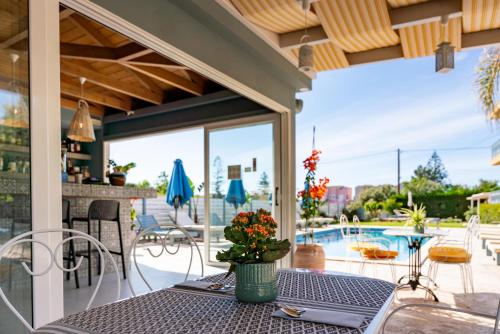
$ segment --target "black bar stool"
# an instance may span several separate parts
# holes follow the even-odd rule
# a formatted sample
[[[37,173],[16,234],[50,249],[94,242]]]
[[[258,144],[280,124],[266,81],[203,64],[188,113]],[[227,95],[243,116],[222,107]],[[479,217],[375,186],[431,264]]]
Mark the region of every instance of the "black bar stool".
[[[123,275],[124,279],[126,279],[125,263],[125,251],[124,253],[122,234],[120,220],[120,202],[113,200],[95,200],[91,202],[88,212],[88,216],[85,218],[73,218],[71,223],[78,222],[87,222],[87,233],[91,236],[91,221],[98,221],[98,240],[101,241],[101,233],[102,221],[111,222],[115,222],[117,223],[119,239],[120,251],[109,251],[110,253],[121,256]],[[92,283],[92,272],[91,257],[92,251],[90,242],[88,242],[86,254],[81,254],[81,256],[86,257],[88,261],[88,282],[90,286]],[[101,269],[101,260],[98,256],[98,272],[100,275]]]
[[[64,228],[64,224],[67,224],[67,228],[73,229],[73,225],[70,216],[70,201],[63,199],[62,202],[62,222]],[[68,256],[62,258],[67,261],[67,268],[69,268],[72,262],[74,267],[75,267],[77,263],[76,259],[76,255],[74,239],[69,241]],[[79,288],[79,281],[78,272],[76,269],[74,272],[75,278],[76,288]],[[66,279],[70,281],[70,272],[66,272]],[[74,235],[71,233],[69,233],[69,237],[72,237]]]

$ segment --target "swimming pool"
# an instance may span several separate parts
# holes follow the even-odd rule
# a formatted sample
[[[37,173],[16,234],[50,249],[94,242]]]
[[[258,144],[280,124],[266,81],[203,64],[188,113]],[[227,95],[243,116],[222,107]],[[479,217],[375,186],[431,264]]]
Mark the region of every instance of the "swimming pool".
[[[360,253],[348,249],[348,245],[353,242],[353,240],[345,239],[342,236],[340,229],[332,229],[334,230],[318,231],[314,231],[314,242],[322,244],[325,251],[326,257],[347,257],[360,259]],[[409,256],[408,249],[408,244],[405,237],[389,236],[383,234],[384,228],[362,228],[362,233],[368,237],[383,238],[389,240],[389,249],[398,251],[399,253],[395,261],[407,261]],[[297,243],[301,243],[304,239],[304,235],[299,235],[295,238]],[[351,235],[355,234],[355,229],[351,227]],[[430,239],[423,239],[422,244],[426,243]]]

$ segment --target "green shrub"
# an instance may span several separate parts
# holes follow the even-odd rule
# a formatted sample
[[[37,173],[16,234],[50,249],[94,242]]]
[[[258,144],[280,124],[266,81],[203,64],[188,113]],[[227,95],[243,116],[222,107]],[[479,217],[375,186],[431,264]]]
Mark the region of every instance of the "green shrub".
[[[481,204],[480,207],[480,214],[481,224],[483,224],[500,223],[500,203],[496,203],[498,204]]]
[[[427,216],[429,217],[446,218],[451,217],[460,219],[464,219],[464,216],[468,208],[469,203],[466,199],[467,195],[461,194],[429,194],[425,195],[413,196],[413,202],[418,205],[423,204],[426,208]],[[407,197],[404,195],[397,195],[392,198],[395,198],[397,202],[401,203],[403,207],[407,207]]]

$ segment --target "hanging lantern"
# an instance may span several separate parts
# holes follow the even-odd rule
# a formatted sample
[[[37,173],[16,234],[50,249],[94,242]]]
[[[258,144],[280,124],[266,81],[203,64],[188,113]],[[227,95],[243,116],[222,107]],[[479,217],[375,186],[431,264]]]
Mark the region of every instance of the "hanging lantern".
[[[435,52],[436,54],[436,66],[435,71],[441,73],[446,73],[454,68],[454,47],[448,42],[443,42],[438,45],[438,47]]]
[[[93,127],[92,120],[90,116],[88,103],[84,100],[80,99],[77,104],[78,104],[77,109],[71,121],[67,136],[72,140],[82,142],[92,142],[96,141]],[[82,98],[83,96],[83,85],[86,79],[82,77],[80,80],[82,92]]]
[[[435,71],[439,73],[446,73],[454,68],[454,47],[447,41],[446,34],[446,29],[449,19],[448,15],[441,16],[440,37],[441,42],[438,46],[435,52]]]
[[[311,45],[305,44],[299,48],[299,70],[303,71],[304,72],[308,72],[313,70],[313,48]]]
[[[308,72],[313,71],[313,47],[307,44],[309,40],[309,36],[307,32],[307,26],[308,28],[307,19],[307,14],[310,9],[310,4],[309,0],[302,0],[302,8],[304,11],[304,34],[300,40],[300,44],[302,44],[299,49],[298,60],[298,67],[300,71],[304,72]]]

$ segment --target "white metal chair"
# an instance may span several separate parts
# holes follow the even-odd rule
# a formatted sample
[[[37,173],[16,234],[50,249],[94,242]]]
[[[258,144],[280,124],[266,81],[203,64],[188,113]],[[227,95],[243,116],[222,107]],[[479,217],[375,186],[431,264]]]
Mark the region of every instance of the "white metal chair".
[[[161,245],[161,250],[155,254],[149,247],[145,248],[151,257],[158,258],[164,254],[169,255],[174,255],[178,254],[183,244],[189,246],[189,262],[184,281],[188,279],[192,267],[195,250],[199,256],[201,267],[201,276],[204,276],[204,266],[202,254],[197,243],[188,231],[179,225],[170,223],[163,223],[148,226],[147,228],[143,228],[137,235],[133,241],[130,250],[130,258],[139,276],[150,291],[154,290],[146,278],[137,261],[137,249],[139,245],[139,241],[146,236],[152,236],[155,240],[159,240]],[[132,284],[132,280],[129,275],[128,283],[131,291],[135,297],[137,294]]]
[[[471,292],[474,293],[473,274],[470,264],[472,258],[473,242],[475,230],[478,224],[479,219],[476,215],[476,218],[471,218],[466,229],[464,239],[460,242],[453,240],[447,240],[438,241],[438,243],[430,248],[428,254],[429,264],[428,275],[435,283],[439,265],[443,264],[454,265],[459,265],[461,277],[463,283],[464,293],[468,293],[470,288]]]
[[[403,305],[396,308],[385,318],[381,328],[382,328],[382,334],[386,333],[385,332],[388,321],[396,314],[402,310],[409,308],[420,308],[435,309],[449,311],[481,317],[495,320],[494,326],[491,334],[496,334],[500,333],[498,326],[500,322],[500,301],[497,308],[496,315],[489,314],[462,309],[454,308],[448,306],[432,304],[415,304],[417,303],[407,304]],[[406,333],[411,334],[427,334],[420,330],[410,330]],[[447,323],[449,320],[449,318],[443,318],[443,323]]]
[[[72,268],[65,268],[63,264],[62,250],[65,243],[77,240],[83,240],[92,244],[98,252],[102,265],[102,269],[96,286],[85,309],[88,310],[93,303],[101,284],[106,266],[105,255],[109,257],[117,278],[117,301],[120,297],[121,290],[119,270],[111,254],[102,243],[95,238],[83,232],[70,229],[57,228],[53,229],[44,229],[26,232],[16,236],[0,247],[0,262],[16,246],[24,246],[30,244],[34,246],[39,245],[37,251],[47,250],[47,255],[50,261],[46,268],[35,273],[25,261],[21,262],[21,265],[28,274],[34,277],[45,275],[55,266],[65,273],[71,273],[78,269],[81,265],[83,258],[80,256],[77,262]],[[52,250],[46,243],[35,237],[36,236],[51,233],[67,233],[71,236],[62,239]],[[6,296],[0,286],[0,297],[10,310],[22,323],[27,328],[29,332],[34,332],[34,328],[23,317],[15,308]]]
[[[359,249],[362,259],[360,266],[360,274],[364,274],[366,264],[368,263],[373,265],[374,276],[377,276],[377,268],[378,264],[383,263],[389,265],[391,272],[392,279],[395,284],[396,280],[396,273],[394,265],[394,261],[398,255],[398,251],[390,250],[390,242],[388,239],[379,237],[363,237],[358,239],[360,244]]]

